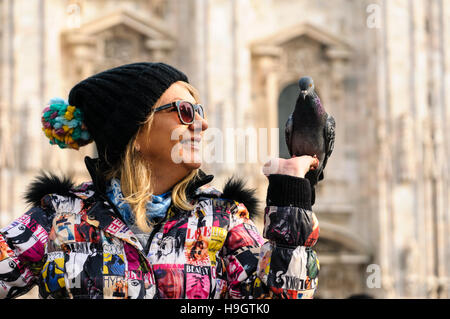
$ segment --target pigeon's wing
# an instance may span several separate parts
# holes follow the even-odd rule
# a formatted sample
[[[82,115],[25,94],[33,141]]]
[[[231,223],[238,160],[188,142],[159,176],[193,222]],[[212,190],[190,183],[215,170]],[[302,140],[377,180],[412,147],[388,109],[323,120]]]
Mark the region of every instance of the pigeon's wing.
[[[328,114],[324,128],[325,151],[325,155],[323,163],[319,177],[319,180],[322,180],[324,177],[323,170],[324,170],[327,163],[328,158],[330,157],[333,150],[334,150],[335,132],[335,127],[336,125],[335,120],[332,116]]]
[[[335,119],[330,115],[329,114],[325,124],[325,135],[324,133],[325,138],[326,156],[329,157],[334,149],[335,133],[335,125],[336,127]]]
[[[285,128],[285,139],[287,146],[289,152],[292,157],[291,145],[291,143],[293,128],[293,117],[292,113],[291,113],[286,123]]]

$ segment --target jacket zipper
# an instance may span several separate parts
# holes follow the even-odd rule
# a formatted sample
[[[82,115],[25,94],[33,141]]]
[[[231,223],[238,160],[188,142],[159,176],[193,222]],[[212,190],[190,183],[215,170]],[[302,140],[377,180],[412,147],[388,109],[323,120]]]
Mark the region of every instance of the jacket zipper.
[[[166,219],[164,219],[157,224],[156,224],[151,232],[145,247],[144,252],[144,256],[147,258],[151,245],[153,239],[156,234],[160,229],[162,225],[165,220]]]

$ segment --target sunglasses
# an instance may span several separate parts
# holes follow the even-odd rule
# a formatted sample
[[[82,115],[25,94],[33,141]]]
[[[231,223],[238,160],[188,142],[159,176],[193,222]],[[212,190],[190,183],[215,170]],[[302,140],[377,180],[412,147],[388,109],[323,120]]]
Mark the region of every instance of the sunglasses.
[[[153,111],[156,112],[173,107],[177,109],[179,118],[182,123],[188,125],[193,123],[195,118],[195,111],[204,119],[204,111],[202,105],[198,104],[193,104],[189,102],[180,100],[158,107]]]

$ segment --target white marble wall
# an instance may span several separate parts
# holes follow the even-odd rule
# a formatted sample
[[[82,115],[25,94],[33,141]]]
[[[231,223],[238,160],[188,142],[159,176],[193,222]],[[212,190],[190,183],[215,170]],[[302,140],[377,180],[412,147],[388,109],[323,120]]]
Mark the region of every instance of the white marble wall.
[[[322,296],[344,298],[351,294],[364,291],[379,297],[448,297],[450,284],[449,188],[450,114],[450,4],[444,0],[365,0],[361,1],[289,0],[134,0],[118,1],[2,0],[0,4],[0,124],[0,225],[5,224],[26,209],[21,198],[26,186],[41,168],[74,174],[79,181],[88,178],[81,161],[85,155],[93,153],[92,147],[79,152],[59,149],[50,145],[40,130],[40,113],[46,101],[53,96],[67,96],[68,90],[78,79],[67,77],[60,33],[124,8],[176,36],[176,47],[168,61],[184,71],[199,90],[207,112],[210,128],[221,129],[270,128],[277,124],[276,101],[287,80],[281,77],[289,74],[276,59],[255,60],[254,43],[289,31],[301,24],[309,24],[348,44],[352,53],[346,63],[326,65],[325,75],[318,79],[325,106],[338,120],[336,148],[327,168],[325,180],[319,188],[315,208],[323,226],[324,250],[323,272],[331,278],[321,278]],[[234,173],[247,179],[250,186],[257,188],[260,199],[264,202],[267,181],[260,171],[263,161],[253,163],[224,162],[220,165],[206,164],[204,170],[216,174],[215,185],[220,187],[228,176]],[[365,284],[367,262],[381,266],[382,289],[369,289]],[[77,3],[81,11],[67,9]],[[336,260],[346,263],[348,267],[337,266]],[[370,20],[375,11],[379,20]],[[314,67],[305,66],[307,72],[314,71]],[[265,92],[263,97],[254,95]]]

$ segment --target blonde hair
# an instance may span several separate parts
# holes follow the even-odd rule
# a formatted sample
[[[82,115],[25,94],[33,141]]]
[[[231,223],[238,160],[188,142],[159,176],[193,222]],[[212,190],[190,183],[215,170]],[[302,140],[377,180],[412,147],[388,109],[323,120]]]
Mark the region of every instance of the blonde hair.
[[[116,178],[120,179],[122,192],[124,196],[124,200],[129,204],[133,212],[136,224],[140,230],[147,232],[151,231],[150,223],[146,214],[146,206],[153,193],[151,178],[151,164],[146,161],[136,149],[135,142],[138,135],[143,132],[148,133],[152,125],[154,118],[153,111],[142,124],[135,136],[131,139],[126,148],[123,159],[117,166],[106,173],[107,179]],[[183,210],[192,210],[193,206],[189,202],[186,196],[186,190],[189,183],[192,180],[198,175],[198,169],[195,169],[180,181],[173,187],[171,197],[173,206]],[[197,90],[189,84],[180,80],[178,83],[184,86],[189,91],[196,101],[199,104],[199,95]],[[161,105],[160,98],[151,108],[153,109]]]

